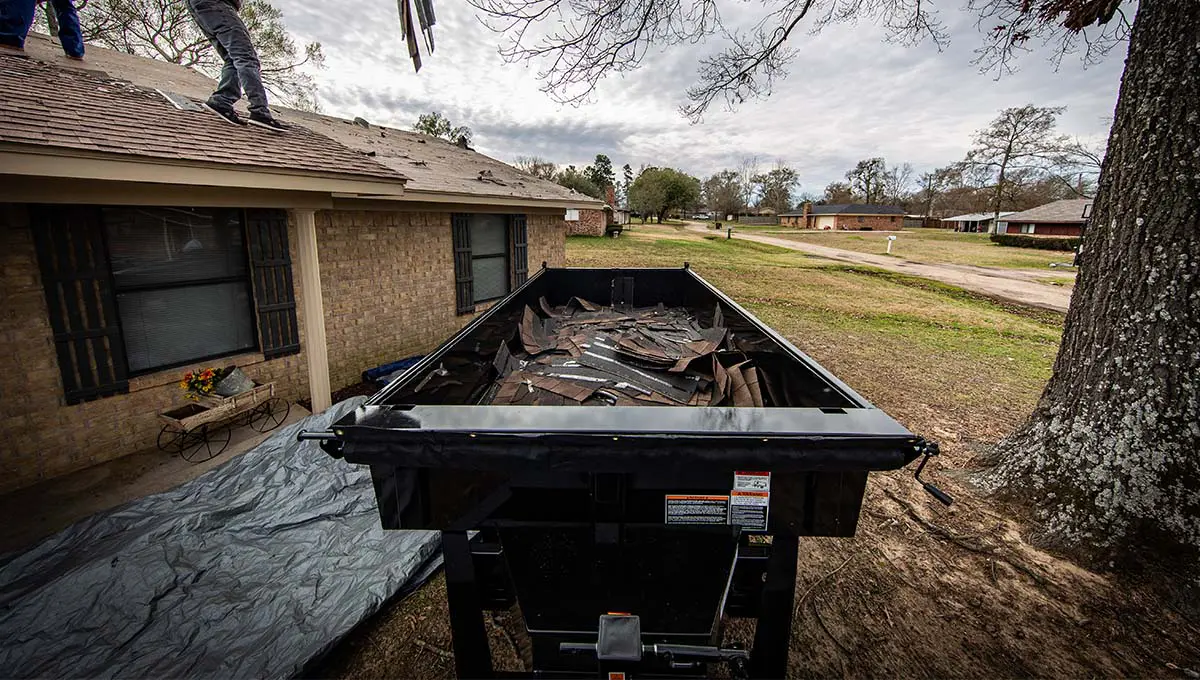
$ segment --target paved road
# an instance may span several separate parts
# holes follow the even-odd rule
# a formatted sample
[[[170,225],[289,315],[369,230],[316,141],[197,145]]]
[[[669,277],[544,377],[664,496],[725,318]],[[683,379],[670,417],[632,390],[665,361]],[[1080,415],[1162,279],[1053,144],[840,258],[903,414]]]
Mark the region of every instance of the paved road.
[[[1039,282],[1037,272],[953,264],[929,264],[912,262],[893,257],[863,253],[754,233],[738,233],[735,229],[734,238],[778,246],[841,262],[871,266],[891,271],[927,278],[959,287],[991,297],[1066,313],[1070,301],[1071,289]],[[701,224],[689,224],[689,230],[707,233],[714,232]]]

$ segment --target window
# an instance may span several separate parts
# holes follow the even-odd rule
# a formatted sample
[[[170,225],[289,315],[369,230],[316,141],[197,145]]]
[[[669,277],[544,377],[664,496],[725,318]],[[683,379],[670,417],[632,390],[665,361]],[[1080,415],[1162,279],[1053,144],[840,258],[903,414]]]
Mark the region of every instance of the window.
[[[857,222],[859,223],[863,223],[865,222],[865,218],[862,216],[858,216],[857,218]]]
[[[500,298],[508,294],[513,287],[524,284],[528,273],[527,220],[525,215],[454,214],[451,221],[454,258],[457,314],[473,313],[477,304]]]
[[[286,213],[280,210],[198,209],[146,207],[30,206],[34,241],[66,403],[73,404],[128,391],[128,377],[257,349],[268,359],[300,352]]]
[[[102,217],[108,246],[118,314],[130,373],[136,374],[256,349],[257,341],[253,320],[254,312],[241,211],[230,210],[196,210],[172,208],[120,208],[103,208]]]
[[[477,304],[502,297],[509,292],[507,233],[505,216],[500,215],[471,215],[470,220],[472,269],[473,275],[473,302]]]
[[[565,212],[565,221],[579,221],[580,217],[578,209],[567,209]]]
[[[895,222],[897,218],[894,216],[893,216],[889,218],[889,222],[893,223]]]
[[[1035,224],[1023,224],[1021,227],[1021,234],[1031,234],[1035,233]]]

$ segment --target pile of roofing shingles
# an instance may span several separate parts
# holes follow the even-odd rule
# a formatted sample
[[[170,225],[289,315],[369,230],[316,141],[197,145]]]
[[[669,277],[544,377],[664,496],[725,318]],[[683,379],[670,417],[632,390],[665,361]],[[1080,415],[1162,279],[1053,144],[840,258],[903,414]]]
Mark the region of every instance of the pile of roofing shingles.
[[[743,352],[731,350],[719,306],[705,325],[686,309],[663,307],[617,310],[574,297],[562,308],[553,308],[542,297],[539,314],[527,306],[512,342],[501,343],[493,364],[498,376],[480,402],[501,405],[620,405],[763,406],[758,372]]]

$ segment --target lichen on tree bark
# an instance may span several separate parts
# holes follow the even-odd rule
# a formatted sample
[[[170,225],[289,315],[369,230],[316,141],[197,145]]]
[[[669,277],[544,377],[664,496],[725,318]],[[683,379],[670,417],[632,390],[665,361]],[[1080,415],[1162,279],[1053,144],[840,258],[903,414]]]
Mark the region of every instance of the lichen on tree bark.
[[[977,476],[985,487],[1028,498],[1041,520],[1044,539],[1062,545],[1106,551],[1149,540],[1200,549],[1200,13],[1192,0],[1143,0],[1137,13],[1098,194],[1083,245],[1082,265],[1052,376],[1031,419],[995,449],[995,466]]]

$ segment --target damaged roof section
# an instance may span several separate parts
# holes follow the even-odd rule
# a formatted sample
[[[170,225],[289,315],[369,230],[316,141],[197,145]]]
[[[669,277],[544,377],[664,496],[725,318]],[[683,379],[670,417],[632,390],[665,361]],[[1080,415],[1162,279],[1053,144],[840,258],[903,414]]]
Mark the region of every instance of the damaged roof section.
[[[601,305],[578,297],[557,308],[541,298],[537,310],[526,305],[517,320],[510,315],[485,331],[474,345],[477,361],[490,356],[489,374],[493,379],[484,381],[466,403],[503,405],[596,406],[724,406],[755,407],[782,404],[771,396],[772,381],[725,326],[719,307],[702,313],[680,307],[621,308]],[[442,366],[416,385],[411,396],[417,403],[436,396],[432,393],[461,386],[462,366]],[[448,363],[472,362],[464,353],[446,357]]]

